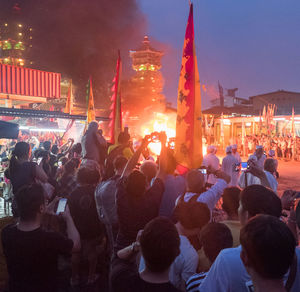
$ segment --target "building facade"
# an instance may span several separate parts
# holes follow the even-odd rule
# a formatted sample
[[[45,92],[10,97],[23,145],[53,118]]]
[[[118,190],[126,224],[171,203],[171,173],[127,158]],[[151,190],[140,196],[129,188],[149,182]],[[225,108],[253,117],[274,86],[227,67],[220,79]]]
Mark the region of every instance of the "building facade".
[[[276,106],[276,114],[279,115],[289,115],[292,113],[292,109],[294,108],[295,114],[300,114],[300,93],[298,92],[293,92],[282,90],[278,90],[278,91],[252,96],[249,99],[251,102],[253,106],[253,110],[256,112],[262,112],[264,107],[268,105],[269,104],[275,104]]]
[[[16,3],[11,12],[13,15],[12,20],[8,21],[3,18],[0,22],[0,63],[9,65],[22,66],[30,67],[32,64],[32,60],[30,60],[30,51],[32,47],[32,36],[33,30],[31,26],[27,24],[22,22],[20,15],[20,8]]]

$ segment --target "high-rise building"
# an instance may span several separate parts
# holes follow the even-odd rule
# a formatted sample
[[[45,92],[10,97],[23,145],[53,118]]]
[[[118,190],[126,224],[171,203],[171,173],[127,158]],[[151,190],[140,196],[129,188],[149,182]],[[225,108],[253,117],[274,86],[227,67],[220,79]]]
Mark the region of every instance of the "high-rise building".
[[[30,59],[30,50],[32,46],[32,27],[26,23],[21,20],[21,10],[18,4],[15,4],[12,9],[11,13],[13,14],[9,21],[4,19],[0,20],[0,63],[11,65],[31,67],[29,66],[32,65],[32,61]]]
[[[163,81],[162,73],[160,72],[161,66],[161,59],[164,53],[151,47],[149,39],[146,35],[140,47],[134,51],[130,51],[130,56],[132,60],[132,67],[135,72],[133,76],[122,88],[125,109],[128,110],[130,115],[136,115],[139,111],[142,115],[142,110],[146,108],[156,108],[161,106],[165,101],[163,93],[162,95]]]

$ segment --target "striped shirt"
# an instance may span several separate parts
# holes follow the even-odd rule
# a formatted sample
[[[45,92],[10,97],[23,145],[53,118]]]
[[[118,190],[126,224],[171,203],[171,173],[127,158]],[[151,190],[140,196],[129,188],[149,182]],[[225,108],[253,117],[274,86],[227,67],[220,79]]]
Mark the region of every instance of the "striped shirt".
[[[198,289],[200,285],[206,276],[208,272],[201,272],[203,273],[196,274],[190,277],[186,283],[186,290],[189,292],[196,292],[200,291]]]

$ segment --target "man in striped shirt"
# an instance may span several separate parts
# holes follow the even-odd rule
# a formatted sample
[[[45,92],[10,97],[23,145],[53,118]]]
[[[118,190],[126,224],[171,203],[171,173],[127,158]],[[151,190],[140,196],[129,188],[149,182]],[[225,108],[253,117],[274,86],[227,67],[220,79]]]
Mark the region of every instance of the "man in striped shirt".
[[[233,238],[230,230],[225,224],[221,223],[209,223],[201,230],[200,237],[200,241],[203,246],[204,253],[209,260],[211,264],[212,264],[218,255],[221,250],[227,248],[231,248],[233,245]],[[189,292],[197,292],[200,285],[206,276],[208,272],[201,272],[203,273],[196,274],[190,277],[186,284],[186,290]]]

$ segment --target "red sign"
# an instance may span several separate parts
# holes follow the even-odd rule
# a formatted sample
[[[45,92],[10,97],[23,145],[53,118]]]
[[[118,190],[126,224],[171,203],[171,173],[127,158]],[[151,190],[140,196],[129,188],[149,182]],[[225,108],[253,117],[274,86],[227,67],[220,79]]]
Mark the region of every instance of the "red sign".
[[[57,73],[49,72],[42,71],[28,68],[20,67],[10,65],[0,64],[0,93],[21,95],[41,97],[52,98],[60,98],[60,90],[61,74]]]

